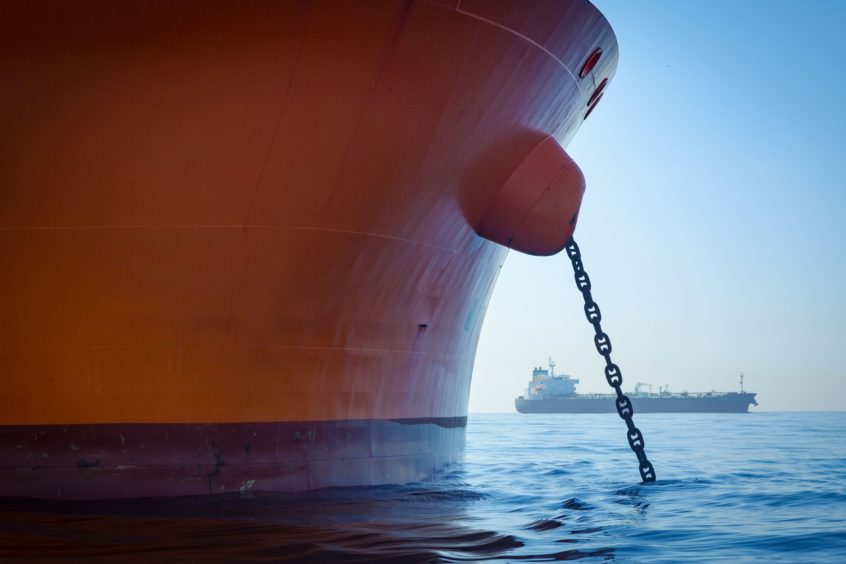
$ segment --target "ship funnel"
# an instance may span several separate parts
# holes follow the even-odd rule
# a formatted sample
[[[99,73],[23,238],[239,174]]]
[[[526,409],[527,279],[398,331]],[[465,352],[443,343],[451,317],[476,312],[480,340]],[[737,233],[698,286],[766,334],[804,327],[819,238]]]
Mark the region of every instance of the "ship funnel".
[[[527,254],[545,256],[556,254],[562,250],[573,234],[585,186],[585,179],[580,169],[554,138],[548,137],[534,148],[515,169],[491,201],[476,230],[481,237]]]

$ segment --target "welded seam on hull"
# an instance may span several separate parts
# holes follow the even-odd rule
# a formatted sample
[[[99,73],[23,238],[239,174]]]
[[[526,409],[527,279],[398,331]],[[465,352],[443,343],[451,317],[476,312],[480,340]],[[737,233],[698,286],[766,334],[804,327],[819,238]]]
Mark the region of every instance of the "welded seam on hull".
[[[465,356],[461,353],[435,353],[428,351],[422,351],[402,349],[387,349],[363,347],[336,347],[312,345],[297,345],[275,344],[262,342],[240,345],[246,348],[261,348],[295,350],[336,351],[367,353],[388,353],[414,355],[426,355],[441,358],[455,358]],[[150,345],[117,344],[111,345],[42,345],[0,346],[0,351],[41,350],[110,350],[114,349],[133,350],[146,350],[169,349],[169,345]],[[185,346],[185,348],[210,348],[217,345],[197,345],[192,347]]]
[[[476,44],[478,33],[478,27],[474,27],[473,34],[467,48],[464,52],[460,67],[453,77],[449,88],[449,92],[440,111],[437,125],[427,144],[425,154],[421,160],[410,186],[417,186],[419,182],[424,170],[428,164],[432,154],[434,146],[434,140],[439,138],[442,134],[444,124],[447,119],[447,114],[446,109],[452,107],[460,78],[464,73],[470,54],[471,47]]]
[[[9,231],[58,231],[91,230],[133,230],[156,229],[160,230],[171,229],[185,230],[196,229],[232,229],[242,230],[244,226],[231,224],[209,225],[181,225],[152,224],[148,225],[116,225],[94,226],[46,226],[24,227],[0,227],[0,232]],[[314,231],[371,237],[407,243],[441,250],[456,254],[461,253],[458,250],[430,243],[383,234],[350,230],[336,229],[324,227],[260,225],[248,225],[249,229]]]
[[[308,15],[306,12],[304,27],[294,66],[279,110],[277,116],[262,166],[255,184],[253,193],[250,201],[250,205],[242,223],[243,228],[247,228],[247,222],[253,210],[255,199],[261,185],[272,150],[290,93],[295,79],[297,75],[308,30]]]
[[[379,238],[406,243],[428,247],[449,252],[455,254],[461,252],[451,248],[424,242],[389,235],[374,233],[349,230],[336,229],[321,227],[308,227],[286,226],[285,229],[299,230],[304,231],[320,231],[334,233],[354,235]],[[272,226],[252,226],[256,228],[267,228],[272,229],[276,227]]]
[[[368,88],[358,112],[352,132],[347,143],[346,150],[340,165],[329,197],[325,200],[324,209],[329,209],[333,205],[347,166],[362,124],[362,120],[371,103],[375,91],[380,82],[396,43],[400,36],[401,31],[411,5],[406,4],[405,8],[399,11],[398,20],[393,27],[393,33],[380,55],[380,59],[368,85]]]
[[[402,349],[387,349],[367,347],[333,347],[314,345],[293,345],[262,343],[264,344],[247,345],[252,347],[265,346],[270,349],[283,349],[333,351],[358,352],[365,353],[388,353],[429,356],[440,358],[452,358],[465,356],[461,353],[434,353],[430,351],[422,351]]]
[[[525,35],[515,30],[497,22],[470,12],[462,10],[460,0],[456,7],[456,12],[466,16],[503,30],[515,36],[520,38],[541,50],[549,56],[561,66],[571,77],[575,83],[581,95],[584,96],[584,92],[580,83],[575,74],[553,53],[547,48]]]
[[[300,63],[308,29],[308,15],[306,12],[304,27],[295,62],[283,99],[278,112],[262,165],[255,183],[249,206],[242,223],[242,229],[246,231],[248,221],[254,207],[256,197],[261,186],[283,116]],[[235,316],[235,312],[241,297],[246,280],[246,273],[249,267],[250,252],[248,244],[244,254],[238,287],[229,309],[226,330],[228,335]]]

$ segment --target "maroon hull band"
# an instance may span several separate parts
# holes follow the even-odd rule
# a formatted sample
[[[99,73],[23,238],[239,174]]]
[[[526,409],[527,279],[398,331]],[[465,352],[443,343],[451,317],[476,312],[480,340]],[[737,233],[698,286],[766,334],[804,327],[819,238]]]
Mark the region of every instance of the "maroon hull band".
[[[447,418],[256,423],[51,425],[0,426],[0,496],[83,499],[144,497],[256,491],[297,491],[334,486],[405,483],[432,478],[464,460],[466,417]]]

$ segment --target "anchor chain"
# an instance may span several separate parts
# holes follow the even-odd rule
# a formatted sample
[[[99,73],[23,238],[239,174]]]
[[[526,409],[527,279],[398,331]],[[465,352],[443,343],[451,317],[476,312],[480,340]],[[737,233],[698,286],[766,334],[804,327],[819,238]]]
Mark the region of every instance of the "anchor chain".
[[[612,362],[610,354],[612,349],[609,336],[601,329],[601,315],[599,307],[591,295],[591,283],[582,263],[580,250],[574,239],[570,239],[565,249],[572,263],[577,288],[581,291],[585,303],[584,309],[587,320],[593,325],[595,332],[594,341],[597,351],[606,360],[605,374],[608,384],[615,390],[616,398],[615,403],[618,414],[625,421],[627,428],[627,436],[630,447],[636,455],[639,463],[639,469],[643,482],[653,482],[657,479],[654,469],[645,452],[645,443],[642,433],[634,424],[632,419],[634,411],[631,400],[621,391],[622,375],[619,367]]]

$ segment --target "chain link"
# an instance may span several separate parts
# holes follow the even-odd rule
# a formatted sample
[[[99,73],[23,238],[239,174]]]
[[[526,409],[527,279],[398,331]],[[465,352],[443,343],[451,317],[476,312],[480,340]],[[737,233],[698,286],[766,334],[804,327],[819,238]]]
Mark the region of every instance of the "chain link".
[[[591,284],[590,279],[584,269],[579,248],[574,239],[570,239],[565,249],[572,263],[576,285],[581,292],[585,303],[584,308],[586,319],[593,325],[595,332],[594,341],[597,352],[606,360],[605,374],[608,384],[614,389],[617,396],[615,402],[618,414],[625,421],[627,428],[627,436],[630,447],[636,455],[639,463],[639,471],[643,482],[653,482],[657,479],[654,469],[645,452],[645,443],[642,433],[634,424],[632,418],[634,411],[631,400],[621,391],[622,375],[618,366],[612,362],[610,356],[612,349],[610,338],[601,328],[601,311],[591,295]]]

